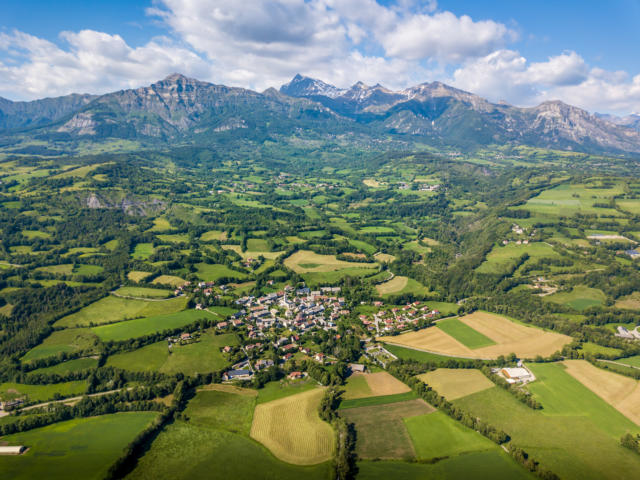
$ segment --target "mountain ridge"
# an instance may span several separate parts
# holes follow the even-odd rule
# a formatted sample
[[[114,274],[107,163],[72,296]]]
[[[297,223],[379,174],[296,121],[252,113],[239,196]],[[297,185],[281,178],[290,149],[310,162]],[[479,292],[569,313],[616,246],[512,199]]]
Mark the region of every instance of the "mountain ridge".
[[[359,81],[346,90],[299,74],[278,89],[270,88],[261,93],[244,88],[213,84],[174,73],[147,86],[113,92],[98,96],[72,94],[67,96],[19,103],[0,98],[0,135],[17,142],[35,134],[41,138],[54,137],[62,141],[83,138],[99,141],[106,139],[144,139],[154,142],[193,141],[215,143],[219,135],[238,135],[255,139],[295,132],[303,137],[326,138],[336,135],[351,134],[378,144],[390,136],[405,142],[419,142],[471,149],[492,144],[514,143],[538,147],[620,154],[640,153],[640,131],[558,101],[549,101],[533,107],[518,107],[503,103],[493,103],[475,94],[438,82],[423,83],[396,92],[378,84],[371,87]],[[17,135],[14,130],[27,127],[31,131]]]

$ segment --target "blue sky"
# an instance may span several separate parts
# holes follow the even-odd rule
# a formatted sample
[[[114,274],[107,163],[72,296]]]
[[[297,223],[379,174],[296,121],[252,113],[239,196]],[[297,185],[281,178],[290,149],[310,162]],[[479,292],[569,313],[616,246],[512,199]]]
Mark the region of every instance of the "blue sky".
[[[213,0],[84,1],[0,0],[0,95],[18,101],[77,92],[99,93],[144,85],[177,71],[207,81],[256,89],[278,86],[299,72],[344,87],[361,80],[398,89],[436,79],[490,98],[525,106],[556,98],[593,111],[624,114],[640,111],[640,57],[636,51],[640,41],[640,0],[583,1],[513,0],[474,1],[364,0]]]

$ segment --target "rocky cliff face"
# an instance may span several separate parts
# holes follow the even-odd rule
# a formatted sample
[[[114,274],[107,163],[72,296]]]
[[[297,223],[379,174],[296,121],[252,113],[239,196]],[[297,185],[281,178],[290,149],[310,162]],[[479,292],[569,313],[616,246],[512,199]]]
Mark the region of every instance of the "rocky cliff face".
[[[39,126],[55,122],[72,113],[77,111],[95,99],[96,95],[86,95],[74,94],[55,98],[49,98],[27,102],[14,102],[0,97],[0,131],[28,127]]]

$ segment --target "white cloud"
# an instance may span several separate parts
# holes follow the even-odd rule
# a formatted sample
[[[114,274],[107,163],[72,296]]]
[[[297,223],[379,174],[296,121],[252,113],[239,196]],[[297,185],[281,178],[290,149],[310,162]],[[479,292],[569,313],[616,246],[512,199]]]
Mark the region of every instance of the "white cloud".
[[[516,38],[516,33],[502,24],[489,20],[474,22],[470,17],[465,15],[458,17],[450,12],[443,12],[430,15],[412,15],[402,21],[391,31],[382,36],[382,42],[387,55],[414,60],[432,58],[448,62],[457,62],[467,59],[484,55]]]
[[[606,112],[625,114],[632,111],[640,111],[640,75],[632,78],[624,72],[610,72],[597,68],[589,68],[584,59],[575,52],[566,52],[560,55],[551,57],[545,62],[530,62],[518,52],[510,50],[498,50],[478,59],[466,63],[455,71],[449,81],[457,87],[470,91],[494,101],[505,100],[516,105],[529,106],[548,100],[559,100],[591,111]]]
[[[403,0],[386,7],[373,0],[255,0],[248,2],[228,0],[158,0],[157,6],[148,12],[162,19],[176,35],[215,64],[215,80],[222,82],[248,82],[249,86],[259,89],[283,83],[296,73],[312,74],[317,71],[324,80],[346,86],[364,78],[372,65],[388,64],[378,71],[389,73],[375,81],[392,86],[401,86],[399,80],[416,77],[411,72],[424,72],[419,63],[426,58],[445,62],[462,60],[483,55],[513,38],[515,34],[502,24],[491,21],[474,22],[469,16],[458,17],[449,12],[428,14],[436,8],[437,3]],[[403,68],[394,75],[391,66]],[[386,53],[363,53],[377,51]]]
[[[102,93],[125,88],[134,88],[157,80],[173,72],[178,71],[197,76],[209,76],[210,65],[191,50],[177,46],[167,38],[155,39],[140,47],[132,48],[119,36],[90,30],[84,30],[79,32],[62,32],[60,36],[66,48],[62,48],[51,42],[19,31],[14,31],[10,34],[0,33],[0,51],[5,51],[5,59],[0,64],[0,94],[25,99],[62,95],[74,92]]]

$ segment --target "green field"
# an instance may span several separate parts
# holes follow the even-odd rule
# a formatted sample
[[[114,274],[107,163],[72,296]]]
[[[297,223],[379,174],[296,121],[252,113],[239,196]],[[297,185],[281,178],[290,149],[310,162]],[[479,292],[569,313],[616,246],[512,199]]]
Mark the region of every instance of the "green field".
[[[101,266],[97,265],[92,265],[82,264],[76,266],[73,271],[73,275],[88,276],[92,276],[100,273],[105,269]]]
[[[78,358],[80,359],[69,360],[52,366],[34,370],[29,373],[38,374],[58,374],[62,375],[68,373],[87,369],[96,368],[98,364],[98,360],[95,358]]]
[[[340,409],[342,410],[354,408],[365,407],[390,404],[412,400],[417,398],[416,394],[412,391],[409,392],[390,395],[382,395],[363,398],[344,399],[340,404]]]
[[[632,366],[636,367],[640,367],[640,355],[635,355],[637,356],[633,356],[616,360],[616,362],[623,364]]]
[[[92,479],[99,480],[104,478],[109,467],[122,453],[126,445],[158,415],[154,412],[127,412],[88,418],[81,418],[58,423],[26,432],[3,437],[3,441],[13,445],[24,445],[29,447],[29,452],[19,456],[0,456],[0,468],[3,478],[15,480],[48,479]]]
[[[170,243],[174,244],[187,243],[189,242],[189,235],[185,234],[160,234],[155,236],[164,243]]]
[[[70,353],[86,349],[94,350],[99,341],[95,334],[88,329],[81,328],[77,329],[71,329],[55,331],[40,344],[33,348],[22,357],[22,362],[27,362],[32,360],[54,356],[60,353]]]
[[[257,396],[247,395],[241,395],[213,390],[211,391],[199,391],[194,398],[190,400],[188,405],[184,412],[191,424],[214,429],[221,429],[247,436],[249,435]]]
[[[437,327],[469,348],[474,349],[488,346],[495,345],[494,341],[460,321],[458,318],[449,318],[447,319],[440,320],[436,323]]]
[[[499,447],[492,441],[459,423],[440,411],[436,411],[431,414],[407,418],[404,421],[414,446],[417,458],[424,460],[439,458],[451,457],[472,452],[485,451],[498,451]]]
[[[619,349],[608,347],[603,346],[590,342],[586,342],[582,344],[581,349],[583,352],[591,354],[597,354],[617,356],[621,355],[622,351]]]
[[[505,272],[520,257],[526,253],[531,257],[529,261],[541,258],[559,258],[559,254],[548,244],[541,242],[533,242],[526,245],[522,244],[520,246],[512,242],[505,246],[495,246],[487,256],[485,261],[475,270],[481,273],[492,273],[497,274]]]
[[[637,431],[638,427],[564,371],[561,364],[528,364],[539,379],[528,387],[545,408],[541,411],[535,411],[523,405],[507,392],[496,387],[464,397],[453,402],[468,412],[507,432],[516,444],[521,446],[545,467],[551,470],[562,478],[603,479],[634,478],[640,474],[640,457],[619,445],[620,436],[627,432]]]
[[[359,240],[349,239],[349,243],[353,246],[357,248],[364,253],[370,255],[374,254],[377,250],[378,249],[374,246],[366,242]]]
[[[0,400],[7,400],[26,397],[28,402],[44,402],[49,400],[53,400],[56,395],[63,397],[71,397],[81,395],[87,390],[87,384],[84,380],[52,384],[42,385],[30,385],[17,383],[7,382],[0,384]]]
[[[330,467],[329,463],[308,467],[295,466],[278,461],[265,447],[245,436],[222,430],[202,427],[181,421],[176,421],[165,429],[157,438],[150,449],[139,462],[135,470],[128,476],[127,480],[146,479],[150,480],[163,479],[195,479],[216,478],[244,480],[252,480],[258,478],[277,480],[298,480],[302,478],[309,480],[328,480]]]
[[[138,287],[127,286],[119,288],[115,292],[116,294],[121,296],[134,297],[144,298],[161,299],[169,297],[173,292],[163,289],[150,288]]]
[[[152,243],[137,243],[132,254],[132,258],[139,260],[146,260],[154,253],[155,249]]]
[[[173,298],[165,301],[159,302],[122,298],[111,295],[99,300],[83,308],[75,313],[65,317],[55,323],[55,327],[65,327],[97,325],[135,318],[146,317],[167,313],[179,312],[185,308],[188,300],[186,297]]]
[[[594,203],[606,203],[614,196],[622,193],[621,185],[617,185],[612,188],[588,188],[587,186],[579,184],[563,184],[553,188],[545,190],[535,197],[529,200],[522,208],[537,213],[549,215],[569,215],[577,213],[621,216],[621,214],[615,210],[610,208],[597,208],[593,207]]]
[[[231,278],[240,280],[246,278],[247,274],[233,270],[225,265],[201,263],[196,265],[198,277],[204,281],[216,281],[221,278]]]
[[[216,230],[210,230],[212,231],[205,232],[200,238],[201,241],[206,242],[214,240],[222,240],[226,237],[226,233],[222,231]]]
[[[210,319],[214,317],[208,312],[193,310],[186,310],[180,312],[125,321],[91,328],[92,332],[96,334],[102,341],[120,341],[144,336],[163,331],[182,327],[193,323],[201,319]]]
[[[602,290],[591,288],[580,285],[575,287],[569,292],[562,292],[544,297],[545,300],[565,305],[579,311],[584,310],[593,306],[597,306],[602,304],[606,297]]]
[[[217,371],[227,366],[228,362],[222,356],[220,349],[227,345],[238,345],[238,338],[233,334],[214,335],[213,329],[203,333],[200,339],[197,343],[185,345],[174,345],[170,354],[165,340],[161,341],[130,352],[121,353],[110,356],[107,360],[106,365],[133,371],[158,371],[163,373],[172,374],[180,372],[187,375]]]
[[[434,464],[425,464],[394,461],[366,461],[358,463],[359,471],[358,480],[400,479],[405,480],[423,480],[427,479],[450,480],[470,479],[479,480],[504,480],[532,479],[536,478],[514,462],[506,453],[498,451],[486,451],[484,452],[474,452],[442,460]]]
[[[356,433],[356,452],[359,458],[370,459],[414,459],[416,453],[410,436],[403,420],[431,414],[433,408],[421,400],[414,399],[389,405],[368,406],[339,411],[340,415],[349,423],[353,423]]]
[[[190,479],[221,478],[247,480],[258,478],[292,480],[303,478],[311,480],[326,480],[329,476],[329,463],[308,467],[289,465],[278,460],[264,447],[247,436],[252,419],[255,396],[235,394],[217,391],[199,391],[189,403],[185,411],[187,421],[178,420],[166,427],[153,443],[150,449],[139,461],[137,467],[126,479]]]
[[[284,380],[267,383],[263,388],[259,390],[257,402],[259,404],[265,403],[292,395],[304,392],[316,388],[317,385],[314,381],[308,380],[289,382]]]
[[[310,272],[301,274],[306,283],[311,286],[316,286],[325,284],[335,284],[337,283],[347,276],[352,277],[365,277],[373,274],[378,271],[370,268],[344,268],[346,269],[326,272]]]

